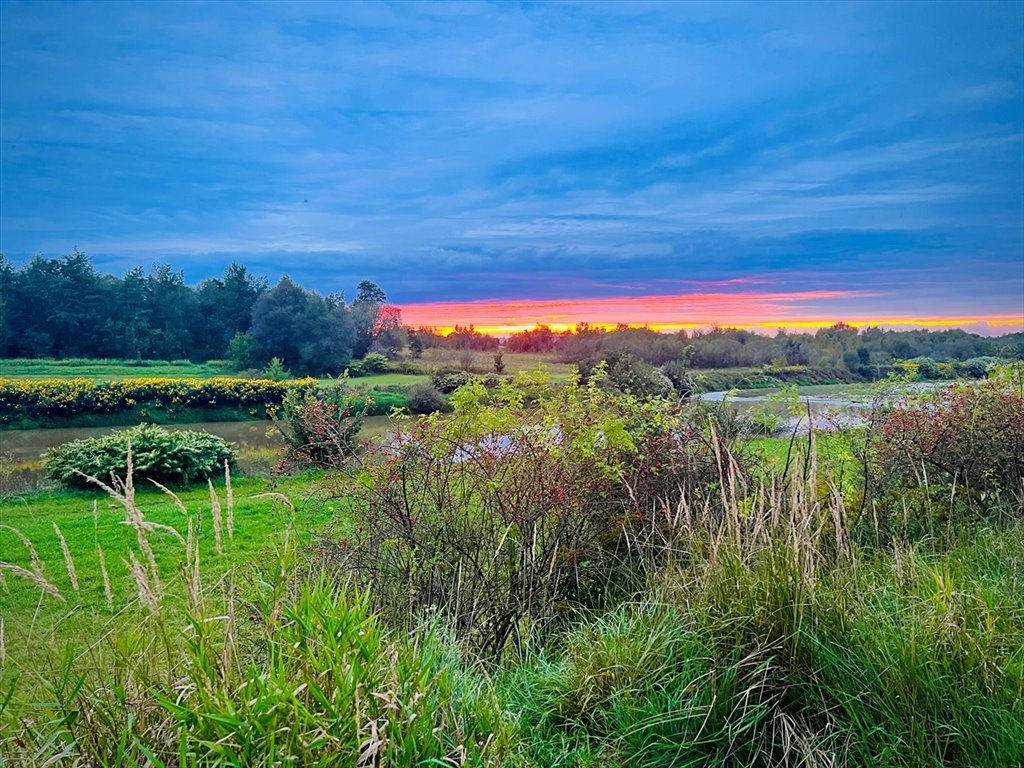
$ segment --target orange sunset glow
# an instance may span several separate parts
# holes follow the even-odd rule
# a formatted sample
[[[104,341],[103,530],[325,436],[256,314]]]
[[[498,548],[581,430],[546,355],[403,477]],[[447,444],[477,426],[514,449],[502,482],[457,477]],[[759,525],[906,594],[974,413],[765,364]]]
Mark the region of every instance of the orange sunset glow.
[[[887,313],[874,314],[841,309],[830,311],[828,304],[879,295],[869,291],[838,290],[770,291],[736,293],[708,292],[672,295],[591,297],[563,299],[484,300],[406,304],[401,307],[404,322],[413,327],[429,327],[446,334],[458,326],[472,326],[481,333],[502,336],[545,325],[556,331],[570,330],[582,322],[594,327],[613,328],[620,324],[645,326],[661,331],[693,330],[718,326],[770,331],[781,328],[798,330],[824,328],[841,321],[856,327],[925,328],[961,327],[984,332],[987,327],[1000,334],[1024,329],[1024,316],[1009,314],[986,315],[966,313],[926,315]]]

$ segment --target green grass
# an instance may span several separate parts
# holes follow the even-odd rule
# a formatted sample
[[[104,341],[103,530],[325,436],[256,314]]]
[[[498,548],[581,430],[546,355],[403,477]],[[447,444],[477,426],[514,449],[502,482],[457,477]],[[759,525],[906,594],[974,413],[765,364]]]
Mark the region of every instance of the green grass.
[[[49,491],[0,499],[0,524],[16,528],[34,544],[44,565],[43,575],[60,589],[67,602],[42,594],[29,582],[13,574],[6,574],[6,590],[0,590],[0,616],[4,618],[8,669],[31,675],[34,664],[41,663],[53,649],[67,646],[81,650],[96,641],[110,628],[116,628],[140,614],[136,587],[124,562],[135,543],[135,531],[124,524],[125,509],[102,493]],[[209,490],[201,485],[178,493],[188,511],[202,513],[201,557],[210,574],[224,573],[227,569],[263,559],[278,544],[291,516],[284,505],[272,499],[251,497],[271,488],[266,478],[240,477],[233,481],[235,504],[235,533],[232,539],[225,538],[223,555],[215,554]],[[297,507],[296,528],[304,540],[335,513],[337,504],[323,506],[311,498],[312,481],[307,475],[281,480],[274,489],[289,496]],[[168,533],[158,532],[151,535],[160,571],[172,597],[181,597],[180,568],[184,560],[183,547]],[[174,527],[185,535],[186,519],[165,494],[140,481],[137,501],[147,520]],[[12,531],[0,528],[0,560],[31,569],[30,555]],[[80,592],[73,590],[54,524],[64,533],[78,575]],[[104,550],[114,601],[113,612],[106,605],[97,544]],[[222,506],[226,501],[223,480],[216,485]]]
[[[206,378],[217,376],[230,376],[233,372],[224,361],[211,361],[204,363],[194,363],[187,361],[127,360],[75,359],[0,359],[0,376],[11,378],[86,378],[95,381],[105,381],[139,377]]]
[[[425,374],[411,374],[385,373],[348,379],[348,384],[353,387],[361,389],[368,389],[380,386],[409,386],[430,381],[430,377]],[[318,380],[320,384],[329,385],[335,383],[337,379],[324,378]]]
[[[819,572],[812,583],[785,547],[763,552],[743,562],[726,556],[670,576],[661,591],[572,632],[565,642],[506,673],[499,682],[506,708],[518,714],[525,755],[532,766],[607,766],[842,765],[899,767],[1020,765],[1024,753],[1024,531],[1020,525],[1002,531],[978,530],[947,550],[908,549],[859,557],[855,561]]]

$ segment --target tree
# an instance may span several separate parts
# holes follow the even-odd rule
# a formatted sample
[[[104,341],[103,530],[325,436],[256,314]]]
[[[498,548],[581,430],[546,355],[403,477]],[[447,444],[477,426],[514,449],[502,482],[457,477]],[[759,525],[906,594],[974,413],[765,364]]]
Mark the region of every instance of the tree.
[[[385,292],[373,282],[368,280],[363,280],[358,284],[356,298],[352,305],[351,311],[355,334],[353,353],[355,357],[362,358],[369,352],[374,341],[381,308],[387,299]]]
[[[316,374],[325,373],[340,374],[351,359],[354,336],[350,317],[344,307],[315,293],[305,291],[285,275],[276,286],[257,300],[254,306],[250,334],[257,344],[262,363],[278,356],[289,368],[299,373]]]

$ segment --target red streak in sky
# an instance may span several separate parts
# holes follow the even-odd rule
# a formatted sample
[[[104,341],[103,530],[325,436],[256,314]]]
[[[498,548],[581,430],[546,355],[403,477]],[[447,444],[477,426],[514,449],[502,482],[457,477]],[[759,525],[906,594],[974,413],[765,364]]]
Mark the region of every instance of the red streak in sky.
[[[706,292],[671,295],[594,297],[545,300],[481,300],[465,302],[436,302],[404,305],[401,309],[404,324],[415,327],[432,327],[444,333],[456,326],[474,326],[478,331],[495,335],[505,335],[543,324],[558,330],[570,329],[583,322],[600,327],[613,327],[618,324],[643,325],[666,331],[720,326],[758,329],[827,327],[840,320],[858,326],[972,327],[984,324],[997,327],[1003,333],[1024,329],[1024,317],[1011,315],[984,316],[965,313],[945,316],[923,316],[874,315],[850,309],[848,301],[880,295],[869,291],[829,290],[795,291]]]

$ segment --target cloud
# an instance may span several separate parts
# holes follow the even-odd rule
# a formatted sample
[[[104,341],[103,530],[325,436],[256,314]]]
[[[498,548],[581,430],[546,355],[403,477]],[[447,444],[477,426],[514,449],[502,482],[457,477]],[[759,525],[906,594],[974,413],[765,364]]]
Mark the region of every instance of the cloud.
[[[195,281],[220,272],[231,259],[259,266],[273,278],[285,272],[324,291],[348,289],[364,276],[380,282],[398,302],[415,303],[476,297],[544,299],[670,294],[679,280],[721,284],[756,277],[783,291],[864,291],[848,300],[873,313],[878,293],[923,317],[1024,312],[1024,10],[1013,4],[884,5],[512,4],[241,4],[31,5],[0,5],[0,71],[0,248],[15,261],[82,248],[106,269],[170,260]]]

